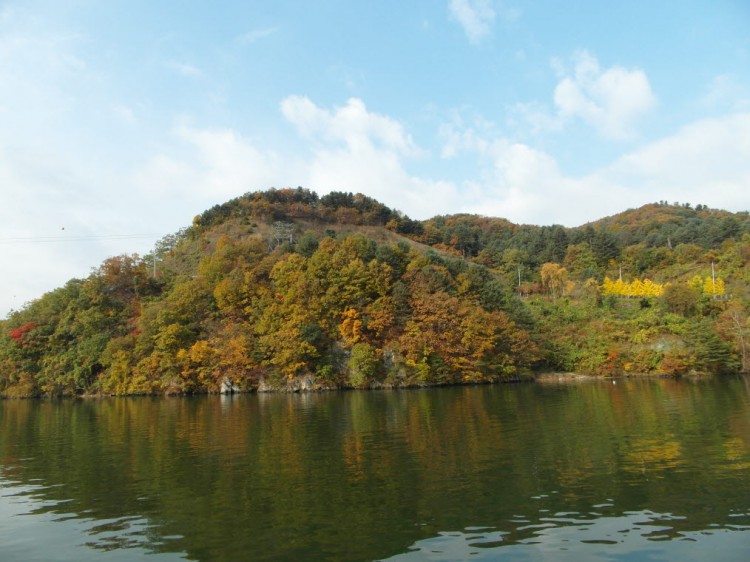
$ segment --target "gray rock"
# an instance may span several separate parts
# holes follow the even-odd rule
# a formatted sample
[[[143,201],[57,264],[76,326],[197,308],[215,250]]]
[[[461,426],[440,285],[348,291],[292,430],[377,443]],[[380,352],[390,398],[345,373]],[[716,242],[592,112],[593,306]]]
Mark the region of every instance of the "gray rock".
[[[229,394],[238,393],[241,391],[240,387],[236,385],[233,381],[226,377],[224,377],[221,382],[220,387],[220,394]]]

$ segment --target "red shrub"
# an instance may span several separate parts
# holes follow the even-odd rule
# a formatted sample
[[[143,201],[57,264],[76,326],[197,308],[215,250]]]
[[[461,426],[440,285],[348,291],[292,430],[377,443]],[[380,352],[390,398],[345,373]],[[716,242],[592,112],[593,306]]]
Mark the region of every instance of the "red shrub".
[[[10,338],[19,343],[23,340],[27,333],[33,330],[37,327],[37,324],[33,322],[28,322],[14,329],[10,330],[9,334]]]

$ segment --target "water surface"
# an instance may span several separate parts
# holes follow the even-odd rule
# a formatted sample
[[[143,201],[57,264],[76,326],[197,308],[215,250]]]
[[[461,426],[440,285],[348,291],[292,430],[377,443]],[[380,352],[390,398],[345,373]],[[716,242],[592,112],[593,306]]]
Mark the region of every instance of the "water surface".
[[[518,385],[292,395],[248,395],[229,397],[141,398],[76,401],[0,401],[0,556],[1,560],[132,560],[148,555],[149,560],[390,560],[404,562],[427,560],[746,560],[750,553],[750,381],[735,379],[714,381],[643,380],[571,385]]]

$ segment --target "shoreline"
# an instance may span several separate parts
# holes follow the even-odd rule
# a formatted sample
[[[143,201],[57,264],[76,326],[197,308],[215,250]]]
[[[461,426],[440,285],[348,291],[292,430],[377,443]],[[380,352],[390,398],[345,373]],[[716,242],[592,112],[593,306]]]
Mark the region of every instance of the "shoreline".
[[[542,384],[568,384],[607,381],[616,382],[626,380],[643,379],[706,380],[721,376],[709,373],[667,374],[648,373],[638,374],[621,374],[610,376],[594,375],[590,375],[568,372],[551,372],[549,373],[541,373],[534,375],[534,382]],[[747,373],[741,373],[733,376],[747,376]]]
[[[131,397],[171,397],[216,395],[223,396],[246,394],[300,394],[360,390],[371,391],[394,390],[412,390],[447,387],[485,386],[515,384],[568,385],[611,381],[614,385],[619,381],[642,379],[706,380],[723,376],[709,373],[692,373],[680,375],[658,374],[620,374],[612,376],[590,375],[571,372],[542,372],[523,377],[491,382],[440,384],[389,384],[377,383],[361,388],[346,386],[318,386],[307,380],[294,380],[281,387],[274,386],[264,383],[253,389],[212,392],[167,392],[121,395],[102,393],[94,393],[75,395],[58,394],[12,395],[0,394],[0,400],[21,400],[76,399],[80,400]],[[750,373],[739,373],[731,376],[747,377]]]

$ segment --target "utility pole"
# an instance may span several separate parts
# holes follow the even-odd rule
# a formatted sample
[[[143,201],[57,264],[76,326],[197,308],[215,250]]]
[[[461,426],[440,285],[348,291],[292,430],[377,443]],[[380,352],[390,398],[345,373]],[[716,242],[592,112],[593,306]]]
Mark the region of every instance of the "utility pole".
[[[712,259],[711,264],[712,286],[712,290],[715,292],[716,279],[715,278],[715,269],[714,262]]]

